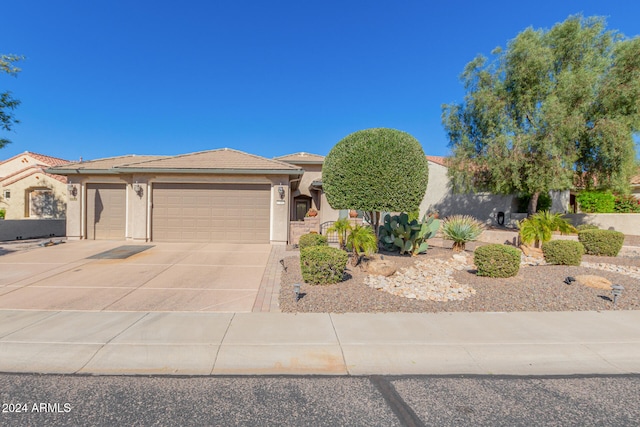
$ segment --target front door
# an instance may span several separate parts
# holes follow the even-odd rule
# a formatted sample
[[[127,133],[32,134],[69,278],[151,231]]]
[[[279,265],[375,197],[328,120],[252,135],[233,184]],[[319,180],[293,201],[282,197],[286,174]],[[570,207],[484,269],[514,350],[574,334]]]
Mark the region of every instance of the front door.
[[[310,208],[310,200],[298,199],[295,203],[296,210],[295,212],[295,216],[294,220],[297,221],[304,221],[304,217],[305,217]]]

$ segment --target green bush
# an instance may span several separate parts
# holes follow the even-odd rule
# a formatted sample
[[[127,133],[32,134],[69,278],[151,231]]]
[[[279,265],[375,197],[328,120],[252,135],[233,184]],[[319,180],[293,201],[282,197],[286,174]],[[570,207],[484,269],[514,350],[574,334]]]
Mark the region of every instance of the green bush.
[[[537,248],[540,242],[544,243],[551,240],[553,232],[559,231],[563,234],[575,233],[577,230],[559,213],[552,214],[548,211],[541,211],[522,221],[518,224],[520,237],[523,243],[528,245],[534,243]]]
[[[474,262],[477,268],[477,276],[497,277],[502,278],[515,276],[519,270],[521,258],[521,251],[513,247],[499,244],[492,244],[479,247],[475,250],[474,257]]]
[[[640,200],[635,197],[631,195],[619,195],[615,197],[614,206],[614,212],[619,213],[640,213]]]
[[[624,234],[620,232],[612,230],[583,230],[578,233],[579,240],[584,246],[586,253],[592,255],[613,256],[617,256],[622,247],[624,239]]]
[[[333,284],[342,281],[344,276],[348,255],[345,251],[335,248],[327,246],[312,246],[301,249],[300,258],[302,276],[305,283],[314,284]]]
[[[615,205],[615,196],[609,191],[583,191],[577,196],[577,200],[581,212],[586,213],[613,213]]]
[[[300,236],[298,245],[301,250],[308,247],[317,246],[328,246],[327,237],[319,234],[311,233]]]
[[[581,224],[576,227],[576,228],[578,231],[589,230],[595,230],[599,229],[599,227],[595,225],[591,224]]]
[[[546,242],[542,244],[542,249],[544,256],[546,262],[550,264],[563,265],[573,265],[578,266],[581,262],[582,256],[584,253],[584,246],[580,242],[569,240],[551,240],[553,241]]]

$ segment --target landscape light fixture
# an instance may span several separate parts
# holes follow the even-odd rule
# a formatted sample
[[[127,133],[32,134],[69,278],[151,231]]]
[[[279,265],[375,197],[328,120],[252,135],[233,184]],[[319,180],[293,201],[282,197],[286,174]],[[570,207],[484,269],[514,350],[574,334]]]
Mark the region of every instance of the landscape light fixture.
[[[624,288],[622,285],[619,285],[615,284],[611,286],[614,299],[613,302],[615,307],[617,303],[618,297],[620,297]]]
[[[281,200],[283,200],[285,196],[285,191],[282,185],[278,187],[278,192]]]
[[[297,284],[294,284],[294,291],[296,298],[296,302],[298,302],[300,298],[300,290],[301,286],[299,283],[295,283]]]

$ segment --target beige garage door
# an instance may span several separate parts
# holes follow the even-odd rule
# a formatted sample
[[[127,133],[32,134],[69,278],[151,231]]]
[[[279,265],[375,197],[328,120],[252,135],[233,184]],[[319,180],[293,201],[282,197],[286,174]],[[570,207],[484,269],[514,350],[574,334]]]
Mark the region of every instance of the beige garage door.
[[[126,188],[124,184],[87,184],[87,239],[97,239],[118,240],[125,239],[126,215]]]
[[[226,184],[183,184],[155,183],[153,189],[152,240],[175,242],[179,241],[202,242],[259,243],[267,243],[271,240],[269,234],[270,216],[270,185]]]

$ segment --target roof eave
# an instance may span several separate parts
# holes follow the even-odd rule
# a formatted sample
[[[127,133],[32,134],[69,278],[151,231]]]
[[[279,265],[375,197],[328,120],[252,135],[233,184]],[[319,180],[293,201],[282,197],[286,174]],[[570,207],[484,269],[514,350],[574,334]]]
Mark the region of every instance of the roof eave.
[[[63,175],[107,175],[137,173],[157,173],[180,174],[215,174],[219,175],[223,174],[244,175],[303,175],[304,169],[209,169],[175,168],[146,168],[124,167],[115,167],[107,169],[60,169],[52,168],[45,170],[48,173]]]

